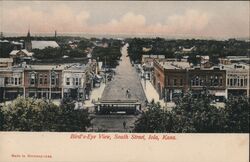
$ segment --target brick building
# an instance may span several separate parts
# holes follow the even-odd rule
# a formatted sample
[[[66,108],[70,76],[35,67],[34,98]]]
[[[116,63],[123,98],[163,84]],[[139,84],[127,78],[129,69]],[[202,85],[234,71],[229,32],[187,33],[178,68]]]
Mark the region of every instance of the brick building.
[[[163,60],[156,60],[154,61],[153,84],[155,88],[159,94],[162,100],[163,97],[164,101],[171,101],[176,98],[181,96],[185,93],[191,90],[194,95],[200,93],[206,89],[212,94],[220,98],[223,98],[227,96],[226,85],[226,70],[222,70],[216,67],[208,68],[192,67],[189,63],[180,61],[170,60],[165,59]]]
[[[42,98],[51,99],[57,99],[62,98],[62,76],[63,66],[59,65],[26,65],[24,71],[24,78],[25,96],[28,97]]]

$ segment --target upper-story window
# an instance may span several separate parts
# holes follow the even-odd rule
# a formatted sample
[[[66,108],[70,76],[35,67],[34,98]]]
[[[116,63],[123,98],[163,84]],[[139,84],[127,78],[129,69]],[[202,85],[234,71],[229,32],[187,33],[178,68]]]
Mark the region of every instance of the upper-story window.
[[[178,85],[177,84],[177,79],[174,79],[174,86]]]
[[[66,78],[66,85],[70,85],[70,78]]]
[[[17,85],[18,85],[18,78],[14,78],[14,84]]]
[[[170,78],[168,78],[168,83],[166,84],[170,85]]]
[[[47,84],[48,82],[48,78],[47,74],[44,74],[44,84]]]
[[[75,78],[75,85],[79,85],[79,78]]]
[[[51,75],[51,84],[54,85],[56,84],[56,76],[55,75]]]
[[[40,74],[39,77],[39,84],[43,84],[43,74]]]
[[[180,84],[182,87],[183,83],[183,79],[180,79]]]
[[[35,74],[33,73],[31,74],[30,75],[30,85],[34,85],[35,83]]]

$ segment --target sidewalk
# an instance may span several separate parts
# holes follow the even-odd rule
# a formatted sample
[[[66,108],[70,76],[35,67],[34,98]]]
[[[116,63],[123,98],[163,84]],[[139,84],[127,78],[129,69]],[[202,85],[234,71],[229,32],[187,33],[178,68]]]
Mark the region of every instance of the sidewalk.
[[[165,102],[164,101],[159,99],[160,98],[159,95],[149,80],[146,80],[146,83],[144,79],[141,79],[141,83],[144,91],[147,98],[148,102],[152,102],[150,101],[154,100],[156,104],[158,101],[163,108],[165,106]]]
[[[174,102],[164,102],[164,100],[162,99],[158,99],[160,98],[159,95],[156,90],[153,86],[151,82],[148,80],[146,80],[146,84],[145,85],[145,80],[143,79],[141,79],[141,83],[144,91],[146,95],[148,102],[151,102],[154,98],[155,103],[159,102],[161,106],[162,107],[164,108],[165,107],[169,110],[170,110],[174,107],[176,106]]]
[[[93,107],[94,105],[93,101],[97,101],[99,97],[100,100],[101,98],[101,97],[106,85],[105,83],[101,83],[100,87],[96,88],[93,88],[93,89],[90,95],[90,99],[85,101],[83,106],[86,108],[87,107]]]

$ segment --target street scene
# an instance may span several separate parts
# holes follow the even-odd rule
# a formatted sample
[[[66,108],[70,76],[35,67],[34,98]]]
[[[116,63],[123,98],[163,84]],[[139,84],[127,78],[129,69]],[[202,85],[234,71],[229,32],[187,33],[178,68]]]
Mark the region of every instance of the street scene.
[[[118,67],[116,68],[114,78],[109,82],[107,84],[104,90],[102,95],[101,100],[109,100],[113,101],[118,100],[138,100],[143,108],[145,109],[145,102],[146,100],[145,93],[140,82],[140,78],[138,76],[129,59],[127,51],[128,45],[129,44],[127,44],[122,47],[121,51],[122,55],[121,60],[119,63]],[[134,128],[134,123],[138,117],[139,116],[133,115],[121,115],[115,114],[117,115],[99,115],[95,116],[95,118],[92,122],[94,130],[95,129],[102,128],[100,129],[106,130],[105,129],[113,131],[132,130],[133,126]],[[124,128],[123,123],[127,123],[125,127]]]
[[[0,7],[1,12],[0,41],[0,131],[75,132],[111,132],[144,133],[245,133],[249,132],[249,110],[250,82],[249,67],[250,63],[249,52],[249,24],[244,23],[249,19],[247,3],[229,2],[234,9],[241,12],[234,12],[220,3],[218,9],[213,7],[214,3],[203,2],[193,5],[186,3],[185,7],[173,2],[169,8],[169,2],[156,3],[152,2],[137,2],[107,3],[101,2],[99,6],[92,2],[73,2],[69,6],[64,2],[9,2],[5,1]],[[24,19],[23,13],[30,16]],[[14,13],[13,8],[18,8]],[[124,3],[130,8],[124,7]],[[235,19],[232,24],[232,16]]]

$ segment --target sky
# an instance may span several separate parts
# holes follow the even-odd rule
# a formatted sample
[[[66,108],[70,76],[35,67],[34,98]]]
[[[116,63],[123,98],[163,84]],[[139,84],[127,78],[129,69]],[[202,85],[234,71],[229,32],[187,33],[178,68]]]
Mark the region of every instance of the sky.
[[[188,1],[184,2],[176,1],[177,2],[169,1],[106,1],[108,2],[100,1],[42,1],[0,1],[0,31],[4,33],[13,33],[26,34],[30,27],[31,33],[53,33],[56,29],[58,34],[63,33],[75,33],[104,34],[117,35],[121,34],[128,35],[145,35],[177,37],[179,36],[183,37],[187,36],[196,37],[224,37],[228,38],[237,37],[249,37],[249,1],[243,1],[239,2],[233,1]]]

